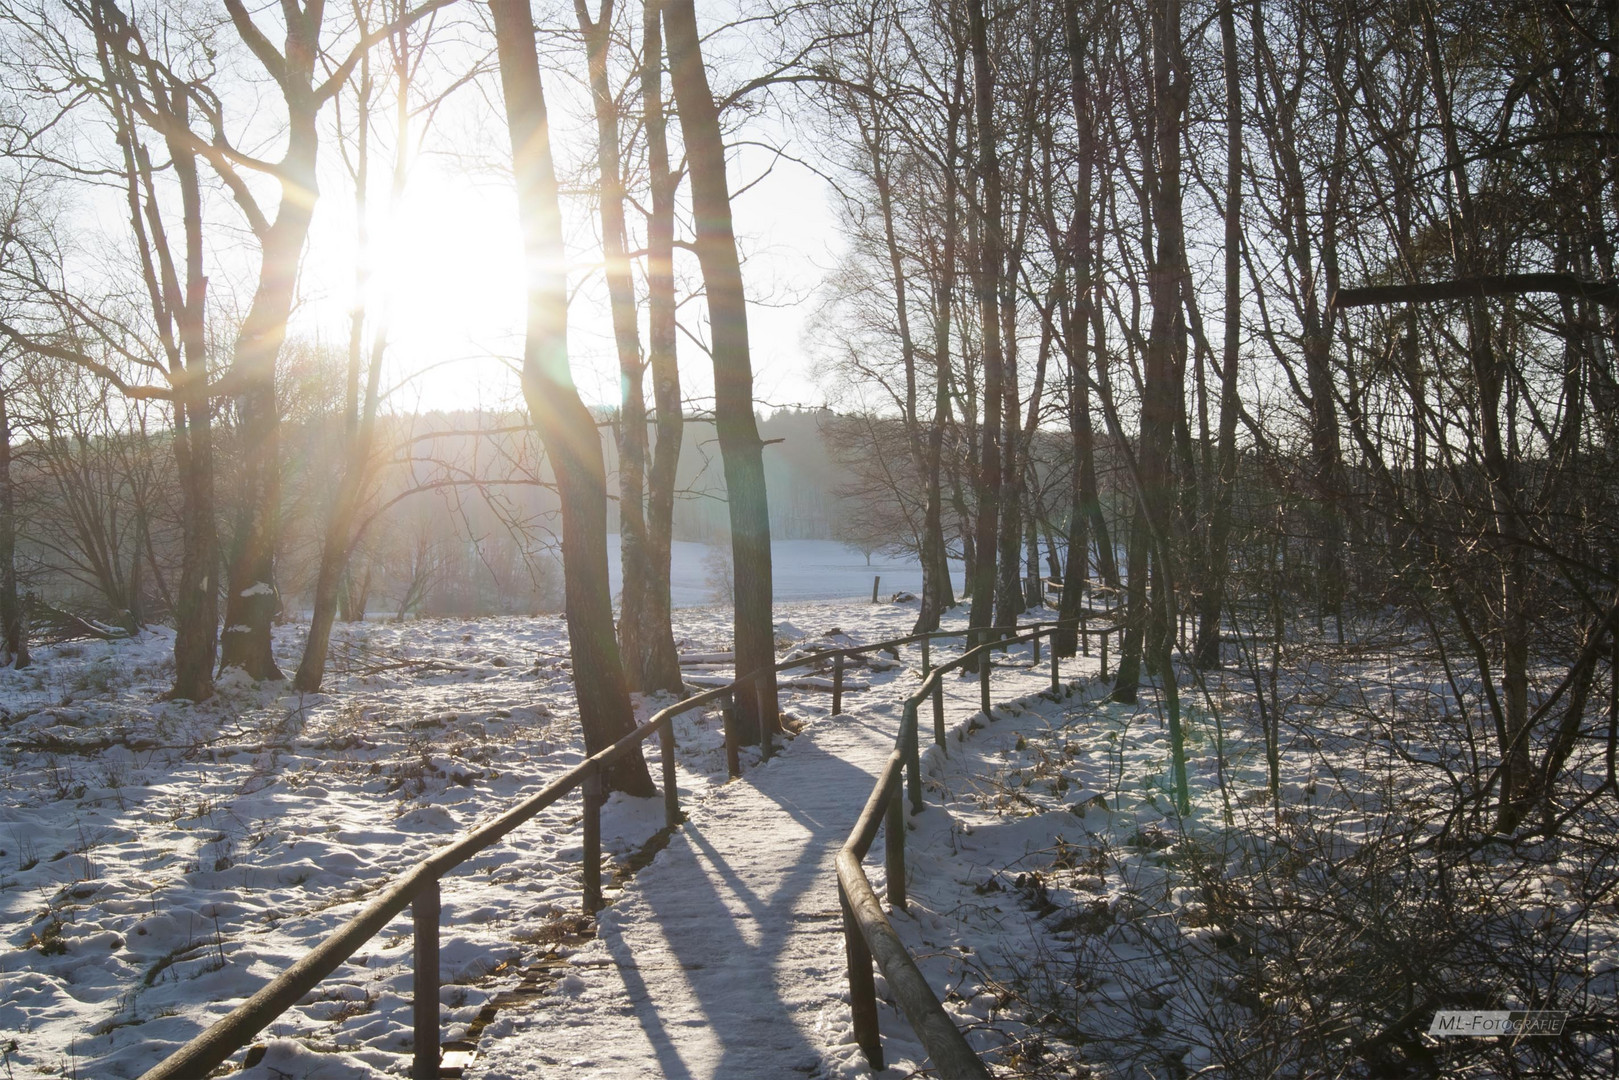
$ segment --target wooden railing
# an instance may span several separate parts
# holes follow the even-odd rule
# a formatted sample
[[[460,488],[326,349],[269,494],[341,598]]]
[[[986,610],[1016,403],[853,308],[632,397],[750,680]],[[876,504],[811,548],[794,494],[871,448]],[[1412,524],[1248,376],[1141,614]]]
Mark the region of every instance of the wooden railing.
[[[403,872],[356,914],[275,979],[142,1076],[140,1080],[190,1080],[207,1075],[307,994],[409,906],[413,924],[413,1080],[436,1080],[439,1074],[439,935],[441,878],[578,788],[582,796],[582,894],[586,913],[601,909],[600,806],[604,799],[603,776],[610,765],[657,733],[661,746],[665,823],[672,829],[681,821],[676,780],[674,717],[718,701],[723,716],[728,775],[740,776],[740,734],[735,703],[737,693],[763,693],[757,671],[667,707],[609,747],[591,755],[533,795]],[[841,713],[846,657],[881,651],[896,653],[903,644],[922,644],[924,689],[907,702],[899,743],[911,749],[913,810],[921,810],[919,783],[915,777],[916,703],[932,686],[935,697],[935,738],[942,743],[944,736],[940,675],[992,650],[1030,639],[1028,635],[989,642],[938,668],[931,667],[930,644],[935,639],[967,636],[967,631],[940,631],[850,648],[823,650],[774,665],[775,672],[832,662],[833,715]],[[871,1016],[867,1025],[861,1045],[873,1062],[879,1062],[868,953],[865,981]],[[887,936],[874,946],[886,974],[899,960],[889,955],[888,938],[914,973],[915,967],[888,927]],[[891,761],[861,820],[865,823],[882,794],[899,784]],[[863,831],[859,827],[839,857],[840,895],[860,896],[845,883],[844,860]],[[898,873],[890,866],[890,898],[897,882],[903,907],[903,848],[890,839],[890,848],[900,850]],[[911,1018],[927,1045],[938,1058],[931,1036],[936,1020]],[[853,876],[866,883],[857,859],[868,849],[877,826],[872,824],[853,864]],[[758,734],[763,758],[774,754],[771,731],[764,725]],[[988,711],[989,662],[979,666],[983,708]],[[873,936],[888,926],[872,895]],[[939,1004],[921,984],[939,1018],[950,1025]],[[1085,630],[1102,637],[1105,670],[1107,628]],[[854,944],[850,945],[851,986],[855,981]],[[1052,681],[1057,686],[1057,656],[1052,652]],[[891,829],[890,837],[903,834],[903,826]],[[1006,631],[982,630],[978,634],[1002,634]],[[1034,634],[1037,663],[1039,632]],[[845,900],[846,938],[849,907]]]
[[[438,941],[441,878],[577,788],[583,790],[583,888],[585,909],[592,912],[601,906],[599,809],[602,801],[604,769],[657,732],[661,740],[666,822],[673,827],[680,819],[675,773],[673,717],[731,694],[730,686],[699,694],[661,711],[613,745],[589,757],[527,799],[405,871],[360,911],[274,980],[145,1074],[141,1080],[194,1080],[207,1075],[329,975],[408,906],[412,908],[414,938],[413,967],[413,1080],[437,1080],[440,1055]]]
[[[908,793],[912,814],[922,811],[918,714],[922,702],[932,698],[934,742],[948,753],[944,721],[942,676],[952,670],[975,665],[979,676],[981,711],[990,714],[990,652],[1028,641],[1035,665],[1040,663],[1040,638],[1063,631],[1079,632],[1077,622],[1020,625],[1014,635],[987,641],[930,671],[924,662],[924,680],[918,691],[906,700],[897,741],[850,836],[835,858],[848,970],[851,1009],[856,1040],[874,1071],[884,1068],[877,1014],[873,960],[883,972],[892,996],[931,1058],[934,1073],[954,1079],[989,1078],[990,1072],[945,1011],[888,920],[862,865],[881,827],[885,835],[886,892],[891,907],[903,910],[907,906],[904,846],[906,828],[904,803]],[[1054,701],[1061,692],[1059,650],[1050,649],[1051,693]],[[1102,669],[1106,676],[1106,636],[1119,630],[1117,625],[1083,631],[1102,637]]]

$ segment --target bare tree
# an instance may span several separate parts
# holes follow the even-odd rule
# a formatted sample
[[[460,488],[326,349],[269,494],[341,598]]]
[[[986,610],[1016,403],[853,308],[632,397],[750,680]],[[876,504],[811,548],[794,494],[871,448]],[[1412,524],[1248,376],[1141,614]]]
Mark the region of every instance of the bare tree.
[[[996,576],[997,513],[1001,494],[1001,419],[1004,373],[1000,334],[999,283],[1003,259],[1001,175],[994,118],[994,86],[988,46],[988,34],[983,0],[969,0],[969,37],[973,76],[974,117],[976,124],[977,178],[982,200],[977,218],[979,247],[974,286],[978,302],[982,357],[984,414],[978,437],[978,475],[975,491],[975,561],[970,578],[969,645],[976,645],[992,622]]]
[[[621,161],[619,106],[609,79],[609,52],[613,39],[614,0],[601,0],[599,13],[593,20],[586,0],[575,0],[575,14],[585,42],[592,107],[596,119],[598,199],[606,279],[621,383],[621,402],[617,431],[621,565],[621,597],[619,639],[632,689],[642,689],[641,679],[647,663],[646,612],[649,585],[645,506],[647,434],[644,376],[632,269],[625,216],[625,186]]]
[[[670,163],[662,82],[663,50],[659,0],[643,0],[643,61],[641,79],[650,201],[647,217],[648,361],[653,381],[656,433],[652,459],[647,476],[645,587],[642,670],[637,683],[644,690],[684,691],[671,626],[670,580],[675,489],[683,432],[683,414],[677,354],[677,309],[673,264],[675,191],[678,178]]]
[[[14,487],[12,477],[12,431],[8,408],[10,389],[0,384],[0,665],[8,664],[15,668],[25,668],[30,664],[25,617],[19,602],[15,558],[17,530]]]
[[[663,15],[670,65],[670,75],[690,170],[697,253],[702,270],[711,327],[716,400],[715,423],[722,454],[730,512],[733,571],[735,578],[735,649],[738,674],[755,679],[755,693],[742,695],[743,732],[778,730],[769,513],[760,439],[753,410],[753,384],[744,289],[732,222],[723,137],[717,108],[704,66],[692,0],[665,0]]]
[[[1224,337],[1220,373],[1217,474],[1213,479],[1209,520],[1208,573],[1199,599],[1195,662],[1199,668],[1217,668],[1221,662],[1221,626],[1229,567],[1232,506],[1237,475],[1238,369],[1242,328],[1241,258],[1243,239],[1242,205],[1243,185],[1243,99],[1235,14],[1236,0],[1222,0],[1219,11],[1225,86],[1227,160],[1224,191]]]
[[[342,473],[326,524],[306,646],[293,681],[295,687],[306,692],[320,689],[333,619],[344,605],[345,582],[364,531],[356,527],[366,488],[373,482],[377,465],[375,449],[382,365],[390,341],[384,303],[368,316],[364,299],[371,279],[371,245],[368,220],[373,115],[378,109],[379,81],[373,71],[371,50],[361,52],[355,80],[354,144],[351,159],[344,148],[354,182],[357,230],[356,301],[350,317],[346,381],[343,402],[344,436]],[[432,42],[434,23],[429,21],[419,39],[413,42],[403,0],[383,0],[380,20],[391,29],[385,40],[394,95],[392,132],[393,156],[386,209],[389,218],[397,221],[411,162],[412,93]],[[374,7],[356,5],[357,30],[363,40],[371,37]]]
[[[14,272],[43,304],[50,342],[27,337],[8,324],[5,333],[25,346],[107,382],[132,402],[155,398],[172,400],[173,449],[182,499],[183,554],[175,598],[175,680],[170,696],[198,700],[211,696],[218,629],[218,551],[215,516],[212,410],[208,383],[209,352],[205,321],[204,227],[197,150],[188,138],[193,82],[174,72],[175,55],[160,60],[148,45],[143,28],[131,22],[115,5],[68,3],[61,23],[44,8],[10,12],[23,23],[45,66],[89,93],[61,101],[59,88],[45,77],[23,84],[24,93],[68,109],[93,101],[105,112],[117,145],[107,174],[116,178],[125,204],[153,341],[147,343],[162,359],[148,358],[120,315],[101,311],[60,283],[48,282],[46,264],[59,267],[59,260],[39,251]],[[70,177],[85,176],[84,167],[55,155],[44,137],[53,123],[48,117],[27,144],[27,154]],[[159,373],[167,386],[128,385],[114,367]],[[161,187],[164,172],[172,174],[180,206],[178,223]],[[69,35],[74,24],[90,34],[88,54]],[[184,35],[164,39],[164,48],[189,49]],[[170,167],[154,166],[154,136]],[[94,358],[91,351],[107,355],[108,364]]]
[[[635,728],[624,670],[614,634],[607,570],[605,465],[595,423],[574,386],[567,353],[567,289],[560,206],[529,0],[491,0],[524,245],[529,267],[527,325],[522,369],[525,400],[554,470],[562,503],[566,608],[573,675],[587,751],[598,752]],[[642,755],[626,754],[608,771],[611,788],[644,797],[655,792]]]

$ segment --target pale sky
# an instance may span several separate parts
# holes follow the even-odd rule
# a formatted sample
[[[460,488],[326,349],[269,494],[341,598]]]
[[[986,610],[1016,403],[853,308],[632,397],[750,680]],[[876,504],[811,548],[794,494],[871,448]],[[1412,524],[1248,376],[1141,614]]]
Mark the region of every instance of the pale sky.
[[[388,384],[410,377],[389,403],[397,411],[500,405],[513,400],[517,382],[498,357],[520,354],[524,288],[514,194],[507,179],[490,169],[468,168],[465,160],[428,155],[415,165],[405,193],[401,229],[376,229],[374,302],[386,297],[391,318]],[[734,203],[736,229],[744,254],[756,398],[765,406],[820,403],[824,397],[809,378],[801,335],[819,282],[836,257],[835,219],[824,180],[793,162],[749,145],[732,157],[731,190],[758,179]],[[315,333],[336,347],[345,340],[353,276],[353,195],[334,179],[323,193],[302,282],[305,299],[294,332]],[[600,269],[581,281],[591,261],[601,258],[588,222],[565,206],[570,218],[571,256],[580,260],[570,311],[570,349],[576,379],[587,404],[617,402],[617,366]],[[679,345],[683,386],[688,398],[712,395],[709,358],[684,334]],[[481,131],[478,154],[490,159],[504,148],[504,129],[491,126]],[[563,145],[566,134],[558,124],[558,158],[588,161],[594,141]],[[693,332],[701,332],[705,317],[700,299],[683,305],[680,321]],[[698,277],[695,256],[677,250],[677,273]],[[642,231],[638,212],[630,208],[632,233]]]

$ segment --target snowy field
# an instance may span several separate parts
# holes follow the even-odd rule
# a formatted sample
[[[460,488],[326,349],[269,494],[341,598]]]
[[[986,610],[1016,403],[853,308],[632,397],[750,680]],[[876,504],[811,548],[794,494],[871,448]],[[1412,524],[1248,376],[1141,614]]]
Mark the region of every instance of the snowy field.
[[[130,641],[73,643],[37,649],[33,668],[0,671],[0,908],[6,943],[0,958],[0,1047],[12,1075],[136,1076],[315,945],[398,871],[581,760],[563,621],[545,617],[339,625],[326,693],[308,696],[228,681],[202,706],[158,702],[172,675],[172,634],[158,629]],[[567,798],[443,882],[446,1037],[451,1039],[555,940],[579,905],[578,803]],[[410,923],[402,917],[264,1035],[274,1040],[297,1036],[353,1054],[352,1068],[400,1071],[410,1036]],[[778,605],[782,645],[836,630],[859,642],[904,634],[915,617],[915,605]],[[687,714],[678,725],[682,797],[694,798],[725,777],[718,716]],[[662,825],[661,802],[614,799],[604,811],[604,847],[617,856],[634,850]],[[681,648],[712,653],[730,648],[730,611],[707,607],[676,613]],[[276,630],[277,659],[290,671],[301,647],[304,627],[290,624]]]
[[[863,554],[834,540],[777,540],[772,543],[774,600],[779,604],[823,600],[871,598],[874,577],[880,577],[880,591],[885,597],[901,591],[920,594],[922,585],[921,565],[912,559],[873,554],[869,566]],[[690,541],[675,541],[671,551],[671,601],[675,608],[700,607],[725,601],[724,576],[729,557],[729,548]],[[618,538],[609,537],[609,570],[611,586],[616,596],[621,584]],[[963,564],[952,562],[952,577],[960,589]]]
[[[1065,666],[1073,692],[1055,703],[1037,694],[1045,676],[1008,655],[992,719],[975,713],[975,682],[952,690],[950,755],[927,754],[929,810],[913,820],[910,911],[894,917],[950,1011],[1005,1074],[1044,1076],[1282,1075],[1370,1070],[1384,1047],[1416,1045],[1436,1005],[1570,1007],[1584,1020],[1568,1060],[1612,1066],[1619,949],[1607,796],[1562,824],[1557,841],[1461,847],[1443,843],[1455,782],[1483,743],[1440,670],[1390,626],[1364,626],[1347,649],[1308,639],[1288,643],[1286,677],[1269,687],[1236,665],[1198,690],[1186,685],[1193,813],[1176,815],[1167,787],[1168,745],[1158,696],[1147,687],[1138,705],[1109,704],[1084,663]],[[400,870],[581,760],[561,619],[548,617],[339,626],[328,693],[307,696],[229,682],[204,706],[158,703],[170,677],[170,634],[40,648],[32,669],[0,672],[0,1049],[8,1076],[135,1077],[308,950]],[[453,1040],[538,961],[573,963],[579,899],[578,800],[568,798],[444,881],[443,1033]],[[411,947],[408,917],[398,920],[262,1035],[272,1053],[242,1076],[355,1078],[408,1073]],[[813,987],[819,1001],[785,1075],[862,1076],[843,1004],[841,945],[829,955],[775,977]],[[783,651],[829,637],[860,644],[905,634],[915,603],[778,602],[778,645]],[[486,1075],[540,1076],[501,1057],[504,1036],[591,1016],[586,980],[572,977],[482,1031]],[[724,759],[717,716],[688,714],[678,725],[681,796],[688,811],[721,799]],[[918,657],[906,653],[894,669],[859,671],[844,710],[869,723],[894,724],[896,702],[916,684]],[[613,799],[604,812],[604,845],[615,860],[634,852],[662,825],[661,802]],[[782,753],[784,768],[841,730],[824,694],[789,696],[784,712],[806,732]],[[719,653],[730,647],[729,611],[688,607],[675,617],[683,651]],[[913,1074],[921,1052],[890,1002],[881,1006],[889,1078]],[[1280,714],[1280,805],[1271,805],[1259,697]],[[1448,1039],[1447,1076],[1502,1072],[1491,1043],[1468,1058]],[[277,655],[291,668],[304,628],[278,628]],[[862,780],[846,769],[835,804],[863,802]],[[807,562],[777,570],[789,585],[824,573]],[[728,1075],[719,1055],[692,1062],[691,1076]],[[1355,1058],[1356,1041],[1394,1032]],[[881,888],[880,849],[867,862]],[[1582,765],[1598,776],[1600,745]]]

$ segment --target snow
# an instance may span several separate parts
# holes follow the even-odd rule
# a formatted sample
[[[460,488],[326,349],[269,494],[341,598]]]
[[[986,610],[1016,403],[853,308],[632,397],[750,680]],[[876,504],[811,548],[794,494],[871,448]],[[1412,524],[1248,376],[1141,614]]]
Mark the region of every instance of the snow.
[[[0,671],[0,1041],[18,1077],[65,1069],[99,1077],[135,1077],[238,1003],[338,926],[390,877],[580,761],[563,620],[543,617],[339,625],[325,694],[303,695],[229,676],[206,704],[159,701],[172,676],[172,631],[151,629],[131,639],[40,647],[32,669]],[[542,928],[577,912],[580,903],[578,803],[570,797],[443,881],[444,1036],[453,1038],[545,951]],[[347,1054],[368,1068],[398,1071],[410,1038],[409,915],[398,919],[261,1036],[274,1047],[297,1038]],[[723,739],[717,714],[686,714],[677,725],[682,798],[690,806],[725,782]],[[876,637],[902,635],[916,616],[914,605],[810,606],[784,609],[783,619],[821,634],[840,626]],[[604,848],[615,859],[636,850],[661,824],[661,801],[613,798],[603,810]],[[688,651],[729,652],[730,611],[710,607],[677,613],[677,634]],[[278,663],[295,663],[305,628],[293,624],[274,631]],[[808,718],[825,711],[826,693],[810,692],[788,711]]]
[[[901,592],[921,593],[922,579],[920,564],[911,558],[874,554],[870,566],[859,552],[831,540],[776,540],[771,543],[774,598],[777,604],[871,597],[874,578],[880,577],[880,596],[885,599]],[[709,606],[724,600],[713,570],[716,560],[728,566],[729,546],[717,543],[713,545],[689,541],[674,541],[671,553],[671,602],[677,608]],[[609,581],[615,596],[622,584],[618,545],[616,536],[609,539]],[[960,584],[963,571],[960,563],[952,562],[952,574]]]
[[[0,1039],[12,1075],[137,1076],[304,954],[395,874],[581,761],[562,619],[539,617],[339,625],[326,694],[300,695],[234,677],[206,704],[157,701],[172,674],[172,631],[38,649],[36,668],[0,671]],[[1161,705],[1149,687],[1137,705],[1107,703],[1092,658],[1062,662],[1066,696],[1048,701],[1049,669],[1021,646],[997,658],[992,716],[979,714],[977,677],[946,677],[946,746],[924,751],[928,809],[909,820],[909,909],[890,916],[948,1010],[1000,1071],[1033,1072],[1041,1054],[1119,1075],[1218,1069],[1231,1031],[1255,1020],[1230,1001],[1243,976],[1226,957],[1230,928],[1207,889],[1209,868],[1232,870],[1309,840],[1318,858],[1349,856],[1374,839],[1382,801],[1443,802],[1445,770],[1463,764],[1465,744],[1370,711],[1325,708],[1375,682],[1387,705],[1433,718],[1462,713],[1446,680],[1398,648],[1303,664],[1284,683],[1283,814],[1267,805],[1265,755],[1239,670],[1216,676],[1187,701],[1193,812],[1174,813]],[[826,672],[805,669],[783,701],[792,736],[768,764],[747,749],[742,779],[727,783],[718,715],[687,713],[676,722],[683,829],[609,896],[594,939],[580,938],[579,803],[567,798],[443,881],[441,1024],[446,1041],[480,1027],[471,1078],[869,1076],[850,1026],[832,857],[853,825],[921,673],[918,648],[861,666],[845,684],[844,715],[830,716]],[[408,1074],[411,1027],[410,925],[404,915],[260,1036],[264,1054],[243,1076],[354,1079]],[[1577,921],[1589,986],[1610,1005],[1619,968],[1619,922],[1582,905],[1577,866],[1495,880],[1524,933]],[[859,601],[779,603],[776,644],[785,657],[905,635],[917,605]],[[677,641],[699,683],[729,676],[731,612],[713,607],[677,611]],[[613,797],[603,811],[604,850],[617,866],[662,828],[662,801]],[[880,1001],[887,1078],[906,1076],[927,1063],[904,1018]],[[536,970],[550,973],[538,998],[485,1011]],[[273,636],[279,662],[294,662],[304,628],[287,625]],[[882,837],[864,865],[882,895]],[[1152,1048],[1150,1061],[1107,1056],[1118,1045]]]
[[[600,919],[597,940],[570,958],[574,970],[530,1022],[485,1048],[483,1063],[468,1076],[497,1080],[545,1076],[550,1063],[565,1064],[591,1077],[808,1075],[818,1070],[824,1053],[820,1031],[838,1022],[842,965],[841,926],[830,859],[860,812],[855,793],[868,786],[893,743],[893,724],[844,716],[814,719],[783,755],[694,807],[686,827]]]

